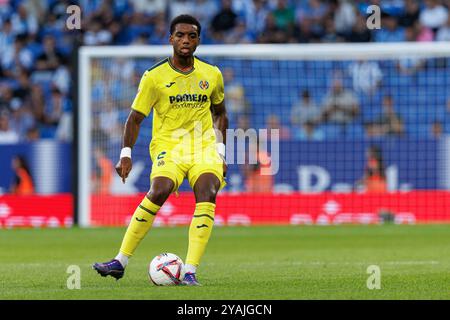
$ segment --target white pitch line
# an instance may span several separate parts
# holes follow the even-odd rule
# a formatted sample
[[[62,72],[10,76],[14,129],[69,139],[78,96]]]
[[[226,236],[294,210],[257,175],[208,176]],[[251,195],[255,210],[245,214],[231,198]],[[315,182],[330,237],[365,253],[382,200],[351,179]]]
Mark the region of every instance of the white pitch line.
[[[436,265],[440,263],[439,261],[432,260],[428,261],[385,261],[377,262],[373,261],[363,262],[350,262],[328,261],[312,261],[306,262],[296,261],[288,262],[284,261],[274,262],[242,262],[238,264],[241,266],[277,266],[284,265],[282,266],[309,265],[331,265],[356,266],[379,265]],[[225,264],[213,263],[206,263],[204,264],[210,266],[219,265],[223,265]]]

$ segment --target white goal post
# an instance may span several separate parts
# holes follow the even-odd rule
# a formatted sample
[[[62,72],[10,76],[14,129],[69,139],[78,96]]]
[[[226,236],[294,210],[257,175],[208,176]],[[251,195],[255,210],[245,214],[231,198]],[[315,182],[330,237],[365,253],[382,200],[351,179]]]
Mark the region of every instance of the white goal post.
[[[422,58],[450,58],[450,42],[430,42],[428,43],[373,43],[361,44],[357,43],[347,44],[274,44],[260,45],[256,44],[242,45],[200,45],[195,55],[206,58],[213,57],[220,57],[232,59],[270,60],[327,61],[351,61],[375,59],[380,61],[405,57]],[[78,166],[77,170],[78,178],[77,202],[78,210],[78,222],[81,227],[91,227],[91,204],[92,144],[92,109],[93,105],[92,98],[92,59],[113,58],[125,58],[129,59],[142,58],[159,58],[169,56],[172,52],[172,46],[84,46],[79,49],[78,88],[79,92],[78,121],[77,125],[78,135]],[[305,76],[298,73],[298,77]]]

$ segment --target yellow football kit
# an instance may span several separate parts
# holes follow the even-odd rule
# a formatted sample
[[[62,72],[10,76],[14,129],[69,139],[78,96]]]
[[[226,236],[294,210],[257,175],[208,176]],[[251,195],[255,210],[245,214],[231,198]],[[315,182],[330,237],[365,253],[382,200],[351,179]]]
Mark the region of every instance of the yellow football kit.
[[[141,80],[138,91],[131,108],[147,116],[153,111],[153,121],[152,138],[149,148],[151,160],[153,161],[150,179],[160,176],[170,178],[175,184],[173,192],[177,191],[186,176],[192,188],[199,176],[207,172],[215,174],[221,183],[221,189],[225,184],[223,173],[223,161],[216,149],[216,135],[214,130],[211,109],[211,104],[220,104],[224,98],[224,87],[222,75],[218,68],[194,56],[194,65],[192,70],[188,72],[182,72],[173,66],[169,58],[164,59],[145,72]]]

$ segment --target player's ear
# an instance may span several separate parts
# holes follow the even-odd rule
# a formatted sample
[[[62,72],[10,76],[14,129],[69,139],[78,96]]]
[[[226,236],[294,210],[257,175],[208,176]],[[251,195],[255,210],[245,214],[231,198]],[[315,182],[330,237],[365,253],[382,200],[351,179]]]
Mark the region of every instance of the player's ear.
[[[172,46],[173,44],[173,36],[174,35],[170,34],[169,38],[169,42]]]

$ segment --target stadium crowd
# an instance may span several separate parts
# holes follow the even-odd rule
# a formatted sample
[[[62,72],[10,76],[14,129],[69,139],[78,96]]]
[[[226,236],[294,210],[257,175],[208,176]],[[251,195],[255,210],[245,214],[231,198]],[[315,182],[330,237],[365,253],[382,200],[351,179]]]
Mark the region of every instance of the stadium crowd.
[[[176,14],[187,13],[196,16],[203,25],[202,42],[208,44],[231,43],[294,43],[349,42],[438,41],[450,41],[450,18],[447,0],[386,0],[358,1],[318,0],[95,0],[73,1],[69,0],[1,0],[0,5],[0,143],[14,143],[44,138],[52,138],[71,142],[72,134],[73,85],[70,78],[73,70],[74,50],[78,44],[96,45],[167,44],[169,22]],[[312,103],[308,92],[302,92],[300,104],[292,108],[291,125],[301,127],[303,131],[293,136],[303,140],[312,137],[311,128],[316,121],[348,121],[358,113],[358,107],[349,89],[339,89],[340,84],[336,82],[325,103],[328,107],[319,115],[304,106]],[[386,97],[383,103],[386,114],[378,121],[383,123],[382,128],[374,124],[367,132],[388,132],[401,133],[403,129],[401,119],[395,115],[390,97]],[[366,26],[366,8],[372,4],[380,5],[382,12],[382,30],[369,30]],[[71,4],[80,5],[82,14],[81,31],[68,30],[66,26],[67,8]],[[233,112],[233,95],[239,95],[239,88],[230,86],[227,90],[231,109]],[[276,117],[269,117],[268,124],[272,127],[281,126]],[[336,112],[336,99],[348,109]],[[433,125],[433,132],[439,132],[439,122]],[[315,116],[314,121],[304,120]],[[285,136],[289,136],[288,127]],[[107,124],[109,119],[102,119]],[[116,129],[112,134],[119,134]],[[245,116],[239,120],[246,121]]]

